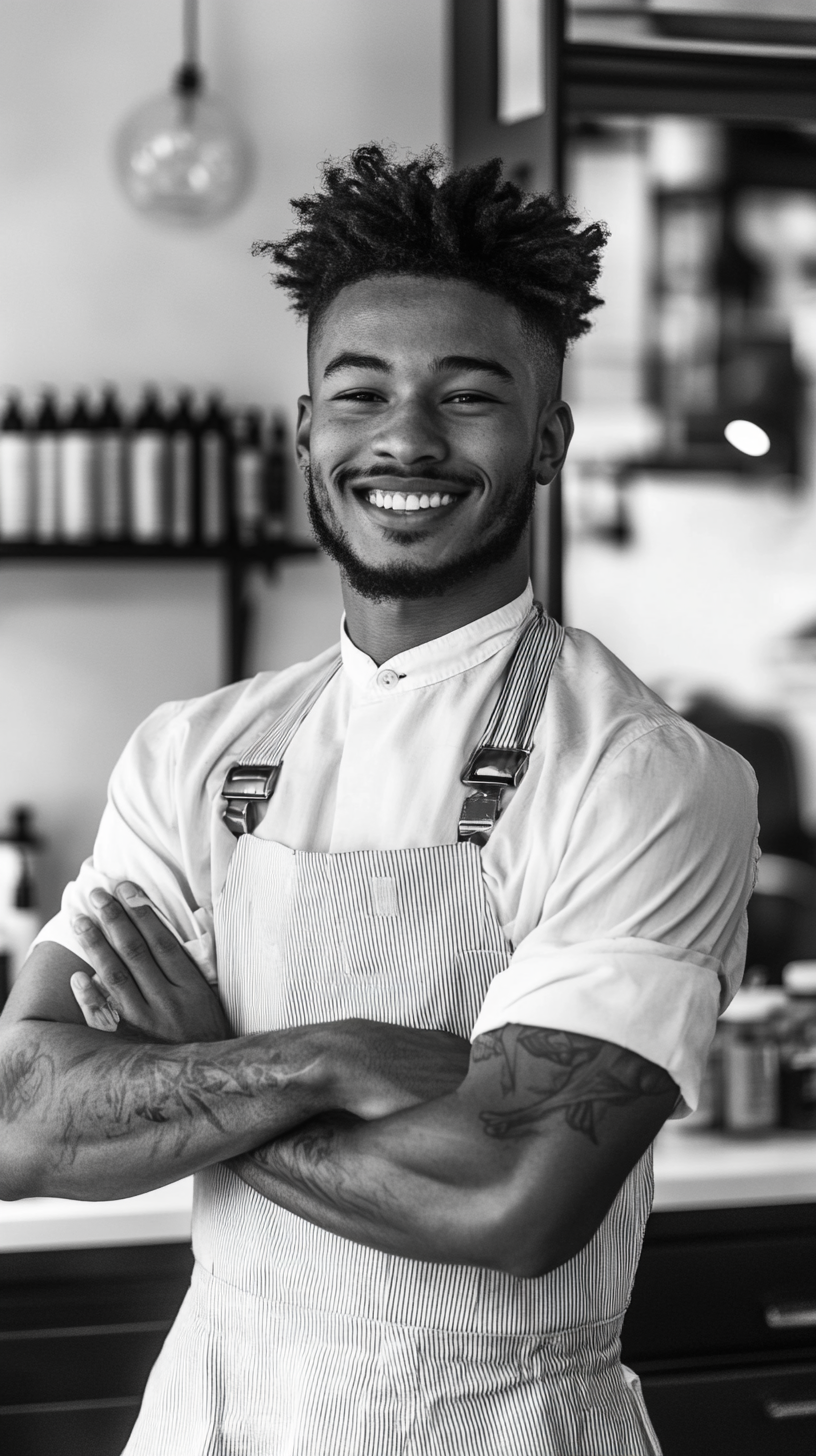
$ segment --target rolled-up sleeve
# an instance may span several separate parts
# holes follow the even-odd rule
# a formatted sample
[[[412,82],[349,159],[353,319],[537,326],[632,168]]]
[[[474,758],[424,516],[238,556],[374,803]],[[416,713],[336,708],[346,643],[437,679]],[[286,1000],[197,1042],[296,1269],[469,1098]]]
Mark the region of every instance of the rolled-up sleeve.
[[[599,764],[578,806],[557,873],[545,893],[540,921],[516,946],[507,969],[492,980],[472,1034],[474,1038],[509,1022],[557,1028],[619,1044],[664,1067],[678,1084],[686,1111],[695,1107],[717,1016],[734,994],[743,973],[747,931],[746,908],[755,880],[757,851],[756,785],[752,770],[737,754],[676,718],[641,732]]]

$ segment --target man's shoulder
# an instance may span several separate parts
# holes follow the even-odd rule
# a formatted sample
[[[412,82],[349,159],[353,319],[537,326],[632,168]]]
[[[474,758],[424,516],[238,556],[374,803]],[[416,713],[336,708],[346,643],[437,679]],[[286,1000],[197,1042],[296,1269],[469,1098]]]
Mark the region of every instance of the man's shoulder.
[[[738,778],[744,783],[753,783],[753,772],[741,756],[688,722],[596,637],[582,629],[567,628],[557,674],[552,675],[559,740],[592,762],[596,774],[620,758],[632,764],[643,757],[664,759],[686,778],[690,789],[692,779],[700,783],[711,778]]]

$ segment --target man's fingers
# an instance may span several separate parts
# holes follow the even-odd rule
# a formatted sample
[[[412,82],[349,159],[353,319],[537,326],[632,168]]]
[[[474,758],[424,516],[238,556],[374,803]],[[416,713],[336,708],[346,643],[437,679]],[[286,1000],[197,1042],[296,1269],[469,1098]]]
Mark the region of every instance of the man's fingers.
[[[72,976],[70,981],[72,992],[83,1014],[86,1024],[94,1029],[109,1032],[115,1032],[119,1022],[119,1014],[108,1000],[97,978],[82,972],[77,972]]]
[[[145,999],[139,986],[130,971],[117,954],[108,937],[107,925],[105,933],[90,917],[80,916],[73,921],[73,930],[82,944],[84,956],[93,967],[104,991],[118,1013],[127,1019],[136,1021],[145,1006]],[[124,921],[127,917],[120,907],[119,913]]]
[[[183,985],[190,975],[194,976],[197,984],[200,973],[176,937],[166,926],[159,917],[144,891],[131,882],[125,881],[116,886],[117,896],[123,901],[129,916],[144,939],[154,959],[167,979],[176,985]]]

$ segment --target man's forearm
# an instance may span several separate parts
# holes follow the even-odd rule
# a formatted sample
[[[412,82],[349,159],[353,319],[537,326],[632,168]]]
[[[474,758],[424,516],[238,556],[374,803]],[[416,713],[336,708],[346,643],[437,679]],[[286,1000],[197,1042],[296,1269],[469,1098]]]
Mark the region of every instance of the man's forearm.
[[[200,1168],[250,1150],[333,1105],[334,1093],[325,1033],[319,1028],[300,1028],[276,1034],[176,1046],[127,1041],[82,1027],[42,1021],[27,1021],[5,1028],[0,1041],[0,1197],[55,1196],[96,1199],[123,1197],[171,1182]]]
[[[335,1234],[394,1254],[435,1261],[492,1265],[496,1252],[490,1232],[499,1221],[508,1181],[513,1178],[515,1151],[505,1146],[483,1147],[472,1109],[454,1094],[371,1123],[331,1112],[233,1160],[231,1166],[243,1180],[273,1202]]]
[[[675,1106],[678,1090],[669,1073],[635,1053],[593,1038],[552,1029],[509,1025],[475,1039],[468,1077],[455,1091],[371,1122],[326,1114],[235,1160],[233,1167],[244,1180],[274,1202],[333,1233],[388,1252],[433,1262],[474,1264],[529,1278],[546,1273],[577,1253],[594,1234],[624,1180]]]

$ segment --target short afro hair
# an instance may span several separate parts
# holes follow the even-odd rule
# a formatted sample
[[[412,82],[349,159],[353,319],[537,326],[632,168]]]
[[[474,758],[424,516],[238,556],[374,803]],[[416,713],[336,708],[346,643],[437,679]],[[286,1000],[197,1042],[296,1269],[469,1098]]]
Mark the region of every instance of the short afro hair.
[[[412,275],[465,281],[501,297],[515,307],[525,328],[542,336],[562,359],[570,343],[590,328],[589,314],[603,301],[593,293],[607,234],[603,223],[583,224],[567,202],[553,194],[530,194],[502,175],[501,159],[447,173],[444,156],[436,147],[400,163],[377,144],[358,147],[343,164],[328,162],[323,169],[323,190],[291,201],[300,225],[281,242],[255,242],[252,255],[269,257],[276,266],[272,280],[290,294],[293,310],[314,328],[342,288],[371,276]]]

